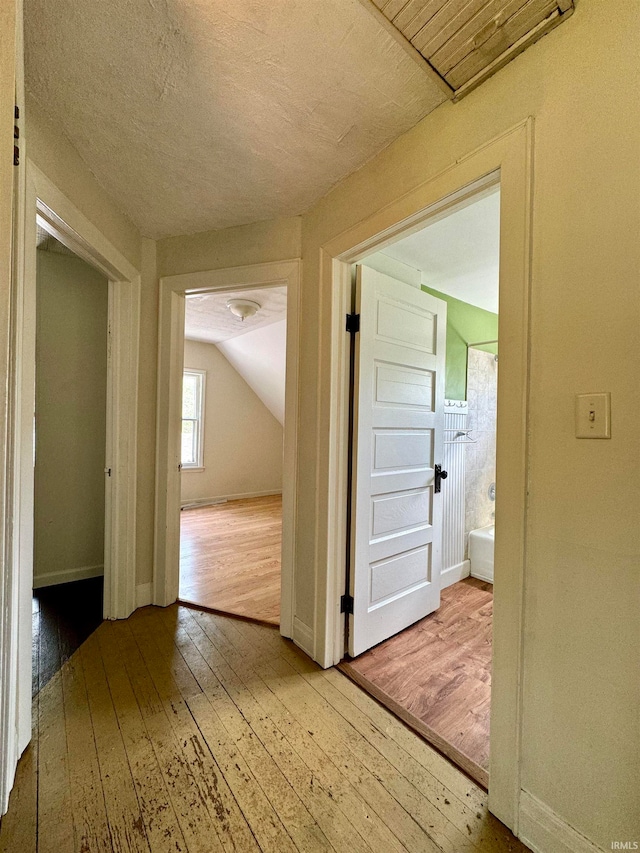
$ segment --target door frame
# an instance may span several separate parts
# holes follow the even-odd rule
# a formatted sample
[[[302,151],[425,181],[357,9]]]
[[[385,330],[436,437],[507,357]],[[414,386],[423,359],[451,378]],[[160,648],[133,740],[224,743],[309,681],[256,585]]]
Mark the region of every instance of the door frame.
[[[15,369],[14,363],[12,317],[17,275],[21,267],[19,256],[23,237],[21,221],[23,209],[24,164],[16,168],[10,153],[15,145],[14,126],[18,126],[23,136],[24,118],[15,119],[14,104],[23,110],[24,97],[21,0],[11,0],[0,6],[0,146],[2,153],[0,164],[0,295],[0,369],[2,376],[0,387],[0,816],[6,811],[18,758],[26,744],[18,719],[18,678],[21,641],[25,635],[20,622],[21,604],[24,598],[19,578],[13,570],[13,538],[11,520],[13,497],[13,474],[11,462],[12,427],[14,406],[11,384]],[[17,148],[23,147],[19,140]]]
[[[179,454],[181,425],[182,374],[183,368],[185,295],[221,291],[227,292],[287,285],[287,324],[285,406],[283,464],[283,537],[282,544],[280,633],[291,638],[293,630],[293,597],[296,517],[297,513],[297,430],[298,408],[299,292],[301,263],[299,259],[160,277],[158,363],[158,392],[156,438],[156,493],[153,592],[153,604],[166,606],[175,602],[179,596],[180,496]]]
[[[16,449],[21,461],[17,479],[21,485],[15,528],[20,531],[22,567],[19,572],[33,576],[33,467],[31,422],[35,404],[34,388],[35,366],[36,223],[40,222],[51,234],[79,257],[101,272],[108,280],[108,334],[106,443],[105,466],[114,473],[107,481],[105,515],[104,619],[120,619],[128,617],[136,607],[136,523],[138,362],[140,307],[140,273],[133,266],[32,162],[27,160],[24,284],[18,302],[17,411],[20,425],[16,432]]]
[[[4,729],[0,752],[1,788],[0,812],[6,808],[17,760],[31,738],[31,658],[34,496],[33,419],[35,407],[35,370],[36,223],[38,218],[59,241],[99,270],[109,279],[108,313],[110,330],[107,387],[107,465],[116,473],[106,494],[105,533],[104,618],[126,618],[135,608],[136,452],[140,273],[32,162],[26,159],[25,184],[18,199],[20,236],[13,293],[10,392],[13,400],[7,463],[11,488],[11,501],[7,511],[13,535],[8,560],[12,585],[18,590],[12,620],[16,641],[1,649],[3,668],[11,671],[11,680],[0,697],[2,714],[14,722]]]
[[[321,249],[321,288],[331,297],[330,394],[327,488],[327,514],[318,522],[326,531],[326,562],[319,560],[316,571],[316,659],[326,666],[337,664],[345,655],[344,617],[340,612],[340,600],[346,581],[349,379],[349,338],[344,329],[344,316],[351,311],[352,287],[351,265],[399,238],[422,228],[427,221],[498,181],[501,188],[499,330],[501,361],[498,398],[497,477],[499,484],[496,512],[498,523],[495,547],[493,657],[489,807],[496,816],[517,832],[520,785],[520,757],[527,487],[529,368],[529,324],[532,184],[533,180],[533,120],[529,118],[327,242]]]

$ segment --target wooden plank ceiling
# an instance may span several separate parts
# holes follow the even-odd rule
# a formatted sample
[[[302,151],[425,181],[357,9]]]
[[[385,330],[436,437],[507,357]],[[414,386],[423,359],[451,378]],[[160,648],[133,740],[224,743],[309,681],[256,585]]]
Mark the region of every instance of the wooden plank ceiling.
[[[556,26],[573,12],[573,0],[363,0],[380,22],[440,84],[453,100],[458,100],[498,70],[532,43]]]

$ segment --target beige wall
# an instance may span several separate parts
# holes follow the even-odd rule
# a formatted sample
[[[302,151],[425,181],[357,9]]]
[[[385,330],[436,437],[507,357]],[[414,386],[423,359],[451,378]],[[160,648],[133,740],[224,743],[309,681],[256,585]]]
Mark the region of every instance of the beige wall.
[[[298,258],[301,254],[301,217],[288,217],[215,231],[166,238],[154,244],[155,277],[149,274],[149,281],[153,280],[157,289],[157,278],[212,269],[221,269]],[[142,584],[152,580],[152,555],[147,544],[153,541],[153,514],[141,507],[139,495],[137,583]],[[141,413],[152,388],[153,392],[154,418],[156,383],[155,373],[148,385],[141,384],[139,411]],[[147,343],[157,347],[157,306],[153,318],[147,318],[150,338]],[[141,469],[138,478],[144,477],[149,487],[155,476],[154,458],[147,458],[148,475]],[[141,418],[139,429],[140,433],[149,430],[149,422]],[[148,303],[157,302],[157,290],[149,295]],[[157,354],[154,349],[152,358],[157,359]],[[145,278],[143,269],[143,288]],[[147,432],[147,441],[151,441]]]
[[[139,365],[137,513],[136,538],[136,580],[139,585],[152,580],[153,555],[153,532],[155,485],[155,433],[156,399],[158,287],[156,268],[156,243],[151,240],[143,240],[135,226],[124,216],[101,186],[68,140],[45,116],[41,108],[32,98],[28,98],[26,106],[26,150],[29,158],[58,188],[100,231],[135,268],[141,271],[141,311]]]
[[[458,104],[443,105],[322,200],[303,220],[303,273],[301,327],[299,455],[296,616],[313,626],[314,563],[324,572],[327,556],[316,540],[315,509],[328,458],[328,380],[317,352],[327,352],[330,332],[327,299],[319,287],[319,248],[332,238],[530,115],[535,121],[531,330],[530,481],[527,533],[522,786],[569,824],[607,850],[614,839],[637,839],[640,835],[638,802],[639,606],[640,456],[638,449],[640,336],[638,271],[640,267],[640,132],[638,43],[640,4],[626,0],[581,0],[573,17]],[[591,390],[611,390],[613,405],[613,438],[609,441],[581,441],[574,438],[574,394]],[[320,508],[326,510],[327,495],[320,490]]]
[[[157,242],[158,272],[159,277],[185,273],[286,260],[300,257],[301,243],[301,217],[290,217],[220,230],[163,239]]]
[[[141,318],[139,359],[137,516],[136,539],[136,584],[146,584],[152,580],[153,558],[155,479],[155,429],[156,407],[158,282],[160,276],[207,269],[222,268],[300,257],[301,218],[294,217],[205,233],[171,238],[158,242],[142,239],[136,228],[120,211],[98,182],[67,139],[45,116],[39,105],[32,99],[28,99],[26,111],[26,139],[28,155],[33,162],[141,273]]]
[[[34,552],[34,585],[39,586],[80,578],[76,570],[99,568],[94,574],[102,573],[104,560],[106,402],[108,281],[80,258],[38,250],[36,304],[36,442]]]
[[[155,482],[155,430],[148,425],[155,422],[155,400],[157,349],[157,279],[155,273],[155,242],[146,240],[143,271],[143,242],[137,229],[121,212],[96,179],[68,140],[53,123],[48,120],[37,102],[27,97],[25,139],[27,156],[136,269],[142,270],[141,291],[141,318],[138,425],[138,485],[137,534],[137,583],[144,583],[151,580],[153,557],[153,509]]]
[[[183,470],[181,495],[183,503],[211,498],[237,497],[280,492],[282,487],[283,432],[282,427],[246,382],[214,345],[185,340],[185,367],[206,370],[205,428],[204,445],[204,472]]]
[[[4,450],[10,442],[8,418],[10,407],[7,378],[11,372],[11,337],[12,289],[9,285],[12,279],[13,253],[14,189],[16,185],[16,172],[12,157],[7,154],[13,150],[15,121],[13,107],[22,94],[23,62],[16,40],[17,5],[15,1],[0,4],[0,150],[4,151],[0,166],[0,280],[3,284],[0,294],[0,374],[4,380],[0,383],[0,447],[4,448],[0,465],[0,512],[3,517],[7,514],[7,500],[9,477],[9,468],[7,455]],[[4,638],[12,628],[9,615],[11,611],[3,606],[0,610],[0,629]],[[3,589],[10,588],[4,579],[10,570],[8,561],[3,560],[0,570],[0,583]],[[5,538],[9,541],[8,526],[1,524],[0,529],[0,548],[5,552]],[[8,729],[3,727],[0,731],[1,749],[9,743]],[[19,585],[13,584],[11,601],[17,600]],[[2,801],[5,786],[0,782],[0,812],[5,805]],[[17,671],[17,667],[8,671],[12,679]],[[0,703],[4,704],[4,695],[0,692]],[[4,762],[0,757],[0,764],[4,773]]]
[[[47,118],[37,102],[32,98],[26,98],[26,130],[27,156],[101,232],[136,269],[140,269],[141,257],[140,231],[119,210],[66,137]]]
[[[328,458],[328,380],[322,366],[330,334],[327,297],[319,287],[319,246],[528,116],[534,116],[534,165],[529,482],[524,653],[525,660],[522,785],[568,823],[607,850],[612,840],[638,837],[638,650],[640,467],[637,438],[640,409],[637,391],[640,243],[638,239],[640,192],[640,133],[638,43],[640,5],[633,0],[579,0],[574,16],[458,104],[446,103],[339,186],[302,218],[302,253],[298,217],[158,242],[158,276],[303,256],[301,328],[296,587],[296,615],[304,624],[313,625],[316,565],[324,570],[327,558],[317,537],[316,506],[326,511],[328,496],[321,491]],[[135,234],[109,208],[87,169],[64,153],[65,167],[53,161],[54,150],[66,151],[66,140],[47,150],[34,152],[37,163],[130,259],[136,256]],[[573,434],[573,402],[576,391],[611,390],[613,405],[612,441],[577,441]],[[141,430],[153,431],[154,387],[143,383],[140,394]],[[150,543],[147,516],[139,540],[138,582],[150,579],[151,565],[140,562]],[[53,136],[34,121],[29,132],[45,150]],[[145,315],[150,337],[141,344],[148,357],[148,376],[155,345],[150,314]],[[151,484],[152,460],[144,459],[146,489]],[[152,273],[145,312],[154,310]]]

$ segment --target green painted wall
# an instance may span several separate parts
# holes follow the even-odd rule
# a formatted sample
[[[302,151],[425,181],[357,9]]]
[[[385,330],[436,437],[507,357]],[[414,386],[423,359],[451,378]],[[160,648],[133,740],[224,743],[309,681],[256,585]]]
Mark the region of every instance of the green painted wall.
[[[445,384],[445,395],[447,399],[466,400],[466,383],[467,343],[498,339],[498,315],[471,305],[423,285],[422,290],[447,302],[447,334]],[[493,353],[497,353],[497,344],[479,348]]]

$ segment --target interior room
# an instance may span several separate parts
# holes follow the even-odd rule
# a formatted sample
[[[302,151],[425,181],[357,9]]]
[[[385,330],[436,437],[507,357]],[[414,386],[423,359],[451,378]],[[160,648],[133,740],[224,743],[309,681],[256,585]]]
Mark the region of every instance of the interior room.
[[[180,557],[180,601],[278,626],[280,614],[282,527],[282,480],[285,379],[287,287],[277,287],[186,295],[182,429]]]
[[[108,280],[39,225],[37,232],[35,414],[34,426],[33,629],[33,689],[34,697],[102,620],[105,541],[105,480]]]
[[[473,853],[597,853],[640,845],[639,801],[640,485],[638,364],[640,360],[640,228],[639,3],[628,0],[255,0],[103,0],[5,0],[0,7],[0,849],[9,853],[236,850]],[[377,616],[396,600],[377,571],[382,610],[352,596],[369,621],[358,639],[348,600],[350,353],[368,334],[365,311],[360,332],[351,331],[353,264],[389,250],[437,211],[494,177],[500,181],[499,352],[481,349],[495,333],[460,334],[461,376],[494,370],[500,383],[495,478],[477,467],[481,411],[472,430],[471,387],[448,385],[439,342],[435,370],[439,404],[419,430],[440,430],[430,461],[441,466],[434,520],[453,491],[456,452],[465,458],[465,484],[476,480],[483,514],[464,516],[464,534],[487,529],[495,505],[494,577],[491,625],[490,739],[488,791],[337,668],[345,657],[366,657],[403,629],[376,637]],[[279,628],[179,603],[180,519],[206,510],[179,510],[184,296],[230,282],[247,289],[275,267],[272,284],[288,281],[286,426],[284,435],[282,599]],[[32,698],[36,215],[83,258],[90,258],[109,282],[108,485],[105,513],[104,620]],[[440,617],[448,595],[487,582],[488,566],[464,578],[473,538],[445,554],[443,531],[434,523],[417,531],[410,580],[424,569],[423,552],[442,553],[451,585],[415,582]],[[443,297],[422,292],[422,274],[393,322],[427,363],[422,327],[436,336],[444,305],[451,324],[456,300],[438,280],[425,283]],[[395,476],[426,505],[424,475],[430,447],[417,439],[420,464]],[[189,503],[272,490],[228,482],[189,495]],[[66,452],[54,495],[64,505],[81,459]],[[487,651],[489,597],[468,632]],[[465,645],[459,677],[479,665],[478,649]],[[102,558],[87,552],[72,566],[96,570]],[[454,618],[438,628],[436,647],[460,626]],[[183,481],[206,482],[206,471],[185,473]],[[404,442],[382,441],[380,459]],[[76,331],[70,312],[61,337]],[[368,527],[355,525],[369,549]],[[477,678],[478,702],[489,685]]]
[[[416,287],[447,303],[442,463],[447,478],[441,484],[442,513],[437,517],[421,510],[413,522],[406,513],[392,519],[390,530],[407,530],[407,525],[441,524],[439,554],[425,552],[425,560],[439,559],[440,602],[436,610],[373,648],[341,664],[341,669],[484,786],[488,785],[495,503],[496,493],[496,460],[500,191],[497,184],[372,256],[363,259],[362,264],[403,283]],[[382,534],[381,522],[375,523],[380,500],[373,496],[374,539]],[[398,483],[394,483],[390,501],[398,501]],[[411,393],[409,405],[416,405],[418,397]],[[402,464],[413,466],[417,456]]]

